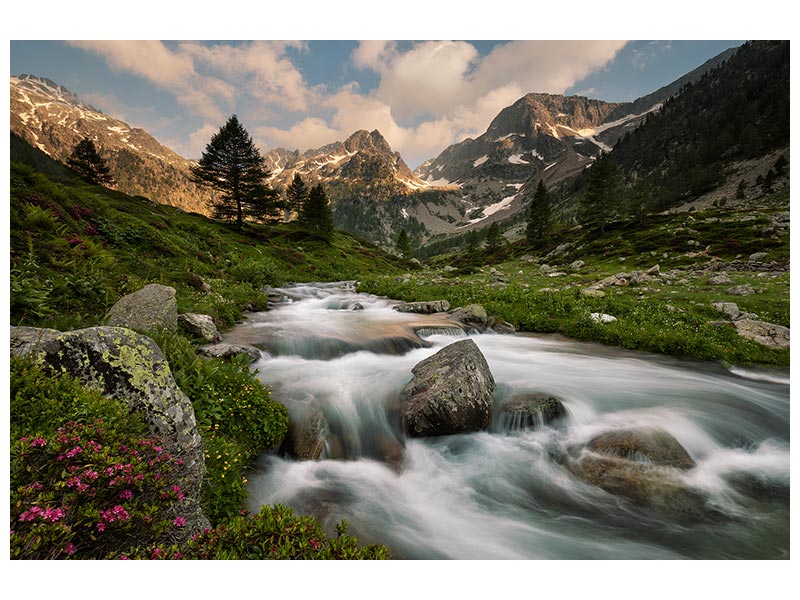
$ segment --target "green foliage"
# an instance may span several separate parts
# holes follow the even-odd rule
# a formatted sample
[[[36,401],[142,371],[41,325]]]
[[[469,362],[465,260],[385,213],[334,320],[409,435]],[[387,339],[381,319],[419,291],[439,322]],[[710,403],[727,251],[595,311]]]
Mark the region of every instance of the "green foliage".
[[[258,453],[278,445],[286,434],[288,423],[288,412],[284,406],[272,400],[268,391],[249,369],[249,364],[245,356],[229,362],[198,357],[190,342],[176,333],[160,332],[153,337],[166,356],[177,384],[192,401],[198,428],[206,449],[207,480],[202,492],[203,511],[214,523],[223,522],[238,513],[245,498],[245,469]]]
[[[215,205],[216,217],[233,221],[240,230],[246,218],[262,220],[274,217],[281,206],[278,200],[279,194],[270,188],[266,181],[270,175],[265,160],[236,116],[232,115],[228,120],[211,139],[197,164],[192,167],[192,176],[195,183],[216,189],[220,196]]]
[[[80,176],[85,182],[95,185],[112,185],[114,181],[109,168],[104,160],[98,153],[93,141],[89,138],[84,138],[76,144],[67,160],[68,166]]]
[[[207,218],[112,191],[69,182],[60,185],[22,165],[11,164],[11,323],[52,327],[57,322],[71,328],[98,325],[113,302],[151,282],[175,287],[180,311],[210,314],[221,330],[241,319],[243,309],[265,309],[267,300],[259,290],[264,285],[282,285],[289,281],[354,279],[367,272],[397,272],[402,261],[349,234],[337,232],[327,244],[293,222],[270,227],[246,222],[241,231]],[[214,292],[206,293],[196,278],[209,284]],[[190,282],[187,272],[196,277]]]
[[[295,515],[291,509],[281,505],[265,506],[255,515],[246,514],[237,517],[225,525],[198,535],[184,548],[150,550],[149,558],[166,558],[233,560],[297,559],[379,560],[389,558],[387,547],[376,545],[360,547],[356,538],[347,534],[347,523],[343,521],[337,527],[337,536],[329,538],[314,518]]]

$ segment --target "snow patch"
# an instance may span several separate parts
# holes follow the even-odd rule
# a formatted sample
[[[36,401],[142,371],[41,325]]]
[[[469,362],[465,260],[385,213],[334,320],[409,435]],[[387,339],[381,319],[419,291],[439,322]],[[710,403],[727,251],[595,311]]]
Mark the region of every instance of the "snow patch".
[[[409,215],[406,209],[404,208],[401,209],[401,214],[403,217],[403,218],[407,220],[409,217]]]
[[[111,127],[113,126],[107,126],[107,129],[110,131],[121,134],[126,133],[130,130],[117,126]]]
[[[477,159],[473,162],[473,168],[478,167],[488,161],[488,157],[487,155],[483,155],[483,156]]]
[[[496,139],[495,142],[500,142],[509,138],[513,136],[521,137],[525,137],[525,134],[521,133],[510,133]]]
[[[514,154],[516,155],[512,155],[508,158],[508,162],[512,164],[525,165],[529,165],[528,161],[522,160],[522,154]]]
[[[425,181],[431,186],[434,187],[438,187],[453,186],[460,187],[461,184],[456,182],[452,182],[444,178],[441,178],[434,180],[429,179]]]
[[[513,194],[515,195],[507,196],[498,202],[483,208],[483,215],[484,216],[469,220],[468,224],[457,227],[455,229],[460,229],[481,221],[498,212],[507,208],[519,194]]]

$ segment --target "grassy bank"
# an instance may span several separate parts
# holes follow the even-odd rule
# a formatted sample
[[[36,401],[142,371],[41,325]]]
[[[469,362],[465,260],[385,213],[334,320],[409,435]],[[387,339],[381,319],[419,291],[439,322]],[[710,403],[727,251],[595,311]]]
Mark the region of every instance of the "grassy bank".
[[[453,307],[476,303],[522,331],[559,333],[578,339],[683,357],[724,360],[736,364],[759,363],[780,366],[789,365],[789,350],[772,350],[740,336],[732,326],[719,323],[725,317],[711,305],[715,302],[735,302],[742,311],[758,315],[759,320],[790,327],[789,272],[780,270],[789,257],[789,231],[774,227],[781,209],[767,210],[711,210],[700,213],[650,216],[643,222],[615,223],[604,232],[581,228],[563,228],[539,253],[519,243],[507,245],[494,253],[458,254],[436,258],[427,269],[400,276],[364,276],[358,289],[407,301],[447,299]],[[604,279],[621,273],[644,272],[658,263],[660,274],[647,281],[623,286],[606,286],[596,296],[586,296],[586,290]],[[709,281],[714,273],[704,272],[715,260],[728,275],[732,283],[716,284]],[[772,270],[761,272],[747,269],[750,253],[765,252],[760,264],[772,264]],[[595,323],[589,316],[597,311],[618,318],[611,324]],[[750,295],[731,295],[727,289],[747,284],[756,292]],[[569,266],[579,259],[585,264],[577,269]],[[776,198],[777,207],[787,198]],[[561,244],[561,250],[551,254]]]
[[[250,466],[258,454],[279,444],[287,428],[287,412],[252,373],[246,360],[222,361],[197,357],[195,340],[179,332],[162,332],[153,336],[167,358],[178,386],[191,398],[206,454],[206,476],[202,489],[201,507],[215,528],[180,548],[161,541],[183,523],[171,513],[177,494],[161,484],[169,475],[145,463],[136,463],[142,489],[123,490],[125,497],[110,496],[88,479],[75,488],[75,473],[65,471],[54,453],[66,431],[70,439],[92,441],[93,461],[108,467],[135,461],[116,448],[158,447],[160,441],[149,439],[142,423],[116,402],[105,401],[65,375],[51,375],[23,361],[12,360],[11,555],[15,558],[385,558],[389,552],[381,546],[361,547],[342,524],[330,538],[315,520],[282,507],[267,508],[258,515],[241,514]],[[244,310],[266,309],[267,298],[260,288],[293,282],[355,279],[365,273],[399,273],[406,263],[353,236],[338,231],[330,245],[292,224],[246,225],[241,231],[210,219],[102,188],[64,179],[54,180],[22,164],[11,164],[11,324],[67,330],[100,325],[109,307],[123,296],[153,282],[175,287],[179,312],[209,313],[222,331],[241,318]]]

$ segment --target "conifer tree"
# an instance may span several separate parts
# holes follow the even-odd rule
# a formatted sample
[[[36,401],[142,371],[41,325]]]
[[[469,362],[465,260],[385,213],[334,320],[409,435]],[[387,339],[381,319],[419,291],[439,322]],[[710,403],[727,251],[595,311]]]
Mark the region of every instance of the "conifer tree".
[[[281,207],[278,192],[270,188],[266,181],[271,174],[264,159],[248,133],[233,114],[211,139],[197,164],[192,167],[192,178],[195,183],[216,189],[220,197],[214,201],[215,214],[218,218],[234,221],[240,230],[245,218],[265,220],[275,217]]]
[[[500,248],[502,235],[501,235],[499,226],[497,222],[493,222],[490,226],[487,233],[486,242],[486,250],[489,252],[495,252]]]
[[[542,246],[545,236],[549,233],[551,224],[551,199],[542,180],[540,180],[535,191],[529,210],[529,214],[526,232],[526,240],[529,246]]]
[[[67,161],[68,166],[80,176],[84,180],[89,183],[97,185],[112,185],[114,181],[109,168],[104,160],[99,154],[93,141],[89,138],[85,137],[74,146],[70,156]]]
[[[301,213],[304,204],[309,195],[309,191],[305,183],[299,173],[295,173],[293,178],[286,190],[286,220],[289,220],[292,210],[299,215]]]
[[[617,166],[608,154],[600,153],[594,164],[588,171],[587,189],[583,199],[583,222],[599,224],[601,233],[604,232],[605,226],[611,219],[617,208],[620,200],[621,177]]]
[[[412,252],[409,240],[408,235],[404,227],[400,232],[397,239],[396,244],[396,248],[402,257],[407,259],[411,257]]]
[[[299,220],[303,227],[321,239],[330,242],[333,238],[333,230],[334,232],[332,211],[328,203],[327,197],[321,184],[317,184],[311,189],[307,199],[304,204],[299,216]]]

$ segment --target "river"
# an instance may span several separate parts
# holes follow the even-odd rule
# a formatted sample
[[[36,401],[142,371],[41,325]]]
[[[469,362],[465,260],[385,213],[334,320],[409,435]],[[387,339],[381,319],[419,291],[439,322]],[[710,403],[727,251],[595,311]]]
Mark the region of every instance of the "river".
[[[248,509],[255,512],[264,504],[282,503],[319,518],[330,532],[344,518],[361,542],[387,544],[393,557],[411,559],[789,559],[789,370],[753,370],[627,351],[555,336],[483,333],[469,335],[483,353],[495,379],[494,408],[499,407],[516,392],[537,391],[561,397],[568,414],[561,422],[536,429],[511,430],[495,416],[486,431],[430,438],[406,438],[392,409],[415,364],[465,336],[437,316],[413,315],[392,310],[395,301],[355,292],[349,284],[304,284],[281,290],[290,300],[272,310],[252,315],[224,336],[226,341],[248,343],[261,347],[263,356],[253,366],[294,418],[321,408],[333,433],[320,461],[299,461],[270,452],[260,457],[248,484]],[[606,431],[655,426],[675,436],[697,465],[679,476],[682,484],[705,499],[710,512],[690,519],[642,506],[575,477],[554,457]]]

